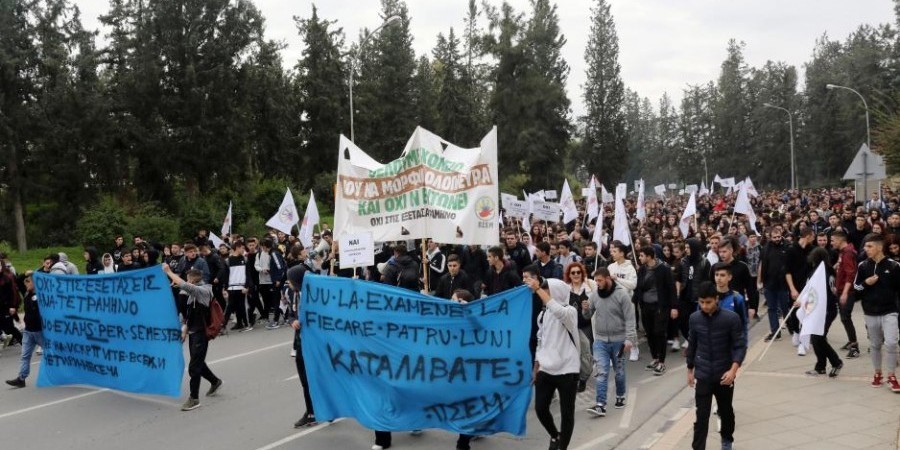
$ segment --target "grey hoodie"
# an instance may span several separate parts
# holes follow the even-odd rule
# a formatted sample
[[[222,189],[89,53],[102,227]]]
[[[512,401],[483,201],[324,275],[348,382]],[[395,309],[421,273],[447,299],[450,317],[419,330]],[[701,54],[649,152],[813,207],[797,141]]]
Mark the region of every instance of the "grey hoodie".
[[[66,272],[71,275],[75,275],[80,274],[76,266],[68,260],[68,257],[66,253],[60,252],[59,255],[59,262],[63,264],[66,268]]]
[[[536,359],[540,365],[540,370],[550,375],[578,374],[580,370],[580,343],[577,325],[577,310],[569,304],[570,287],[561,280],[555,279],[546,279],[549,286],[549,293],[552,298],[538,317],[538,322]]]
[[[637,341],[635,322],[635,313],[633,303],[625,288],[613,282],[612,290],[590,292],[588,300],[590,309],[586,312],[582,309],[582,315],[591,320],[595,340],[606,342],[622,342],[627,340],[636,345]]]

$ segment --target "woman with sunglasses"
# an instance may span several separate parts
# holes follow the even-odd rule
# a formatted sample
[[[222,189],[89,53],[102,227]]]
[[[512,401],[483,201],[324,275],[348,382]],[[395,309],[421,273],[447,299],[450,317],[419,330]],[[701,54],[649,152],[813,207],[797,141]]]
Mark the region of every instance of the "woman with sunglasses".
[[[590,292],[596,292],[597,288],[596,282],[592,280],[586,270],[585,266],[580,262],[572,262],[566,266],[564,273],[564,281],[570,289],[570,296],[569,303],[578,310],[581,306],[583,301],[587,300]],[[590,354],[593,343],[593,334],[590,320],[579,313],[578,318],[578,328],[587,338],[590,345],[581,348],[582,353]],[[577,392],[585,392],[588,377],[580,377]]]

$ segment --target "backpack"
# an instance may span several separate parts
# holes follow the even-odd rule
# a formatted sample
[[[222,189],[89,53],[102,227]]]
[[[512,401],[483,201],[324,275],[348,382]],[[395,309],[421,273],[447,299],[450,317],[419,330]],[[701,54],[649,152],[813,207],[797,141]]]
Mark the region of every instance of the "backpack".
[[[400,268],[397,281],[397,286],[415,290],[418,286],[419,279],[418,272],[418,266],[414,264],[410,264]]]
[[[214,299],[211,299],[209,307],[209,316],[206,322],[205,332],[207,340],[213,340],[218,336],[224,325],[224,312],[219,302]]]

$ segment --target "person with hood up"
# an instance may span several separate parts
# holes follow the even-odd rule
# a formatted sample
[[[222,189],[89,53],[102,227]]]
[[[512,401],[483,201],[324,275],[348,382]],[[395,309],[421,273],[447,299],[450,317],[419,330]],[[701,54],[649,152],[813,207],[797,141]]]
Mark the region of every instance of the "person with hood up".
[[[679,331],[687,341],[689,330],[689,316],[698,309],[699,287],[704,281],[711,281],[711,265],[705,255],[706,249],[700,239],[693,237],[686,240],[688,253],[681,261],[681,279],[675,281],[680,281],[682,287],[679,295],[678,304],[679,313],[676,319]]]
[[[383,267],[381,281],[386,284],[389,284],[418,292],[419,290],[419,266],[417,261],[409,255],[406,245],[401,243],[394,247],[394,255]]]
[[[103,267],[101,262],[98,256],[98,251],[94,246],[89,246],[84,249],[84,258],[86,262],[85,270],[85,274],[90,275],[97,274],[101,272]]]
[[[66,253],[62,252],[58,253],[59,257],[59,262],[64,265],[67,274],[71,275],[75,275],[79,274],[77,267],[71,262],[70,262]],[[96,250],[95,253],[96,255]]]
[[[533,370],[535,389],[535,412],[542,425],[551,437],[549,449],[566,450],[571,439],[574,426],[575,401],[580,369],[580,340],[576,338],[579,332],[577,324],[578,310],[569,303],[570,288],[563,280],[551,279],[543,280],[530,275],[523,281],[540,299],[545,308],[538,317],[538,345]],[[559,401],[561,422],[558,430],[550,409],[554,394],[559,391]]]
[[[116,265],[114,261],[114,257],[109,253],[104,253],[101,259],[101,265],[102,267],[99,273],[102,274],[109,274],[116,273]]]

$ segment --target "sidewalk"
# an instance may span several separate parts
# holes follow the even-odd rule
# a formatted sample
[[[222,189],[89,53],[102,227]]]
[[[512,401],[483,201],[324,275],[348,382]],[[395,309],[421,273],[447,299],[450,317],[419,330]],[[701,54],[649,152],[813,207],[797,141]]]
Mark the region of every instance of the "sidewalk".
[[[854,312],[854,321],[860,341],[862,354],[860,358],[849,360],[844,357],[846,352],[837,350],[844,360],[844,368],[837,379],[806,376],[804,372],[813,368],[815,356],[811,348],[806,356],[798,357],[787,333],[784,340],[774,342],[763,360],[758,361],[766,345],[761,338],[752,343],[736,384],[734,403],[736,418],[735,448],[768,450],[775,449],[898,449],[898,434],[900,430],[900,394],[893,393],[886,387],[876,389],[869,385],[873,373],[861,308],[857,307]],[[690,449],[695,418],[692,390],[684,407],[690,409],[673,423],[654,445],[653,449]],[[836,350],[846,342],[846,332],[837,318],[829,331],[829,341]],[[711,416],[707,449],[719,449],[721,444],[716,425],[717,416]],[[767,320],[764,316],[752,336],[758,336],[769,329]]]

